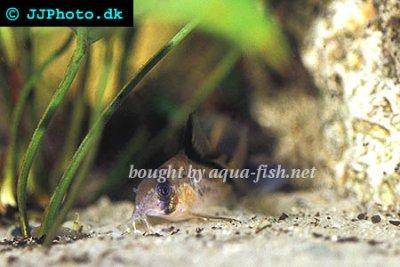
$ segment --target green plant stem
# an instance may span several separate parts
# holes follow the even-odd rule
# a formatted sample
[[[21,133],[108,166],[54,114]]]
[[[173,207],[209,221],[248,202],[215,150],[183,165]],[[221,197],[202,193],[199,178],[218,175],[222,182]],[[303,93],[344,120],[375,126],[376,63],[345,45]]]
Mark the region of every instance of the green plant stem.
[[[99,139],[101,135],[103,128],[99,128],[94,135],[93,148],[89,153],[85,160],[82,164],[74,182],[72,184],[69,194],[68,194],[64,203],[61,209],[56,216],[54,222],[50,225],[44,242],[44,246],[50,245],[60,226],[64,221],[69,211],[72,207],[79,194],[81,191],[81,187],[94,161],[95,157],[97,153]]]
[[[71,188],[66,201],[62,209],[57,217],[61,223],[65,218],[69,210],[72,206],[80,191],[80,188],[92,165],[94,160],[97,153],[98,145],[99,140],[101,135],[102,129],[99,129],[96,135],[94,143],[93,148],[89,153],[87,157],[81,167],[77,175]],[[93,126],[96,121],[99,117],[104,106],[104,98],[105,90],[107,86],[108,76],[109,78],[113,58],[112,57],[112,51],[111,47],[107,47],[107,50],[105,58],[103,71],[99,85],[99,89],[96,94],[95,101],[96,105],[94,107],[90,121],[90,126]]]
[[[141,68],[138,72],[121,90],[101,114],[98,119],[90,129],[75,153],[70,164],[64,173],[55,191],[45,212],[45,214],[40,231],[41,235],[47,235],[50,227],[55,221],[59,209],[65,194],[72,181],[77,170],[89,151],[92,145],[97,133],[111,117],[117,109],[121,106],[122,102],[126,99],[130,92],[137,92],[137,90],[133,90],[136,86],[166,55],[185,39],[185,38],[195,27],[197,23],[193,22],[189,23],[183,28],[162,48]],[[47,244],[54,237],[46,236]]]
[[[95,134],[95,135],[92,147],[79,170],[79,171],[74,181],[63,205],[54,222],[51,226],[47,235],[47,237],[51,238],[46,238],[44,244],[45,246],[50,244],[54,235],[55,235],[58,228],[64,221],[69,211],[72,207],[81,191],[81,187],[83,184],[95,159],[97,153],[99,140],[102,132],[102,128],[99,128]],[[112,51],[111,47],[107,47],[106,55],[104,60],[103,69],[97,92],[95,98],[95,103],[90,120],[90,126],[93,126],[96,121],[99,117],[104,106],[104,97],[105,91],[110,73],[112,62]]]
[[[59,154],[60,158],[51,173],[49,177],[58,177],[62,175],[62,171],[66,168],[69,160],[72,156],[77,147],[81,135],[82,127],[82,123],[86,112],[85,107],[86,99],[86,92],[90,67],[91,54],[91,50],[89,47],[85,61],[83,64],[82,71],[79,78],[79,83],[77,92],[73,102],[73,108],[71,118],[66,136],[64,145],[61,153]]]
[[[26,206],[27,182],[30,170],[36,154],[46,131],[58,107],[64,98],[74,79],[79,69],[81,62],[85,55],[88,45],[87,39],[88,33],[86,28],[79,28],[77,31],[77,45],[65,74],[58,88],[49,103],[34,132],[25,154],[21,167],[17,185],[17,197],[20,220],[21,231],[24,238],[29,236]]]
[[[17,155],[17,151],[18,129],[21,122],[22,115],[28,99],[31,92],[38,80],[42,75],[43,73],[50,65],[52,63],[64,53],[69,46],[72,40],[72,34],[63,44],[63,45],[47,58],[41,65],[36,72],[32,74],[22,88],[20,95],[11,116],[10,140],[7,153],[6,162],[3,175],[4,175],[3,185],[2,183],[0,195],[3,195],[3,190],[8,190],[10,194],[9,200],[14,207],[15,205],[15,198],[13,193],[13,187],[15,179]],[[12,186],[9,188],[5,185]]]

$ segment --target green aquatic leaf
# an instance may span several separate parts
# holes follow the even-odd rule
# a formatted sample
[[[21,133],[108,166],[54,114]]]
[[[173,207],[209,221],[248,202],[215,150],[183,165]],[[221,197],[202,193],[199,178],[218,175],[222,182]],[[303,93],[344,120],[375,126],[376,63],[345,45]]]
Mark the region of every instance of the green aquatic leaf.
[[[14,66],[17,62],[18,57],[17,48],[17,43],[15,37],[15,35],[11,27],[0,27],[0,46],[3,50],[4,55],[8,66]]]
[[[135,0],[135,18],[140,21],[140,19],[150,17],[165,22],[178,23],[182,23],[196,19],[200,20],[199,27],[200,29],[217,35],[226,39],[239,46],[245,52],[262,55],[267,63],[279,70],[288,62],[290,52],[286,41],[277,23],[269,12],[267,8],[260,4],[260,1],[248,0],[145,0]]]
[[[98,41],[103,38],[108,38],[119,31],[121,31],[121,29],[120,28],[104,27],[87,27],[88,33],[88,40],[89,44],[92,44]],[[78,27],[71,27],[72,30],[76,35]]]

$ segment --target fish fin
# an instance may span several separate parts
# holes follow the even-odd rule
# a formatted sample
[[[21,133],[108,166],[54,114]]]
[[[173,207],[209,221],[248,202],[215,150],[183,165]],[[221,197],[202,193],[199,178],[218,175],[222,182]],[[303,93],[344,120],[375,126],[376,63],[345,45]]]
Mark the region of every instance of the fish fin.
[[[218,150],[218,146],[226,130],[229,123],[229,119],[223,116],[219,117],[221,118],[218,118],[212,127],[210,137],[210,142],[213,149]]]
[[[232,130],[235,132],[236,141],[233,141],[234,145],[232,153],[226,154],[221,154],[216,158],[211,160],[225,169],[238,169],[242,168],[245,164],[247,158],[248,148],[248,131],[247,127],[236,127],[233,129],[228,129],[228,126],[231,121],[227,117],[221,116],[214,124],[212,128],[210,138],[212,146],[216,151],[219,151],[219,145],[223,145],[223,141],[224,135],[229,136],[229,131]],[[231,124],[234,125],[234,123]]]
[[[197,114],[192,113],[189,116],[186,126],[184,140],[184,147],[186,155],[190,158],[197,161],[211,160],[218,157],[218,153],[211,145],[204,131],[201,127]]]
[[[241,128],[239,131],[239,139],[235,148],[235,150],[232,157],[228,163],[228,168],[233,169],[237,169],[241,168],[245,165],[246,157],[247,159],[248,147],[248,133],[247,128]]]
[[[248,131],[246,127],[239,129],[239,137],[232,156],[229,161],[226,165],[226,169],[240,169],[244,167],[247,159],[248,149]],[[237,196],[243,196],[248,192],[248,188],[244,182],[240,179],[228,179],[228,183],[232,185],[234,191]]]

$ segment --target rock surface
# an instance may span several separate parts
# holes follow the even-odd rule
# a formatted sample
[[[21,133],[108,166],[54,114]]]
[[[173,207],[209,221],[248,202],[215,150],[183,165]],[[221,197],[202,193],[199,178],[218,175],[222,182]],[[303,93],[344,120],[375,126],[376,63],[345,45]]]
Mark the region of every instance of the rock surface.
[[[315,21],[307,36],[304,38],[303,61],[312,74],[323,95],[324,113],[322,117],[324,127],[325,145],[325,161],[330,173],[335,179],[341,191],[354,193],[362,202],[377,202],[387,206],[400,204],[400,53],[400,2],[395,0],[377,0],[373,1],[351,0],[333,0]]]
[[[231,210],[220,208],[213,209],[220,215],[235,218],[241,222],[215,221],[190,221],[179,223],[162,222],[154,225],[153,234],[128,233],[123,225],[129,217],[134,206],[130,203],[111,203],[104,199],[80,213],[80,221],[83,225],[83,232],[91,236],[77,241],[54,245],[47,250],[39,245],[16,248],[4,241],[0,245],[0,266],[39,266],[73,266],[77,265],[94,266],[250,266],[282,265],[311,266],[324,262],[329,265],[340,264],[351,264],[355,266],[365,264],[380,265],[384,263],[388,266],[397,264],[400,251],[400,228],[396,222],[400,222],[397,213],[383,212],[377,208],[365,209],[350,206],[351,200],[339,200],[329,194],[306,193],[302,194],[288,194],[272,195],[244,200],[241,206]],[[9,230],[0,227],[0,237],[10,239]],[[379,216],[381,220],[372,222],[371,217]],[[251,212],[249,207],[258,207]]]

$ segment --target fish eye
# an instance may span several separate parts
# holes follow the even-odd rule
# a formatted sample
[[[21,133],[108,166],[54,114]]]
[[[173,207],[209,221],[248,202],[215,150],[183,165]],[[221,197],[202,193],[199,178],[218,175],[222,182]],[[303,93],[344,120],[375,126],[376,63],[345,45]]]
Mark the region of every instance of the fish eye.
[[[156,187],[157,194],[161,197],[166,198],[170,196],[172,192],[172,187],[167,183],[158,183]]]

